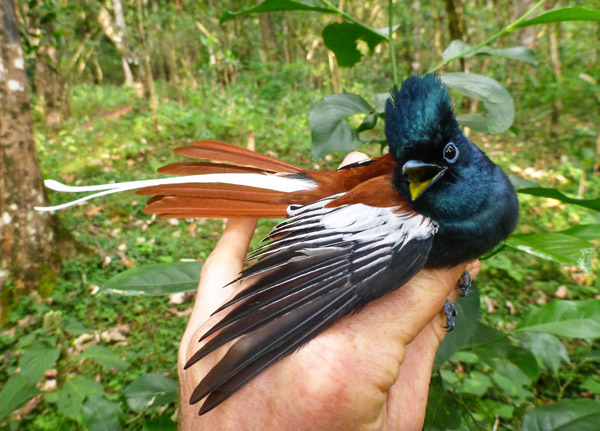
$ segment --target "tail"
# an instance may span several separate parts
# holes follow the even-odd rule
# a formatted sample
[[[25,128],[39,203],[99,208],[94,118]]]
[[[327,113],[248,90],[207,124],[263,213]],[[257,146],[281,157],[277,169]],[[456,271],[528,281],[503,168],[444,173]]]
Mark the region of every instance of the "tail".
[[[222,217],[245,216],[268,218],[285,216],[287,206],[300,200],[307,192],[310,196],[319,185],[307,175],[304,169],[255,152],[223,142],[204,140],[187,146],[174,149],[176,154],[194,158],[209,160],[211,162],[178,162],[159,168],[158,173],[176,175],[176,177],[79,187],[68,186],[53,180],[45,180],[45,186],[51,189],[64,192],[97,192],[90,195],[59,205],[48,207],[35,207],[40,211],[51,211],[66,208],[97,197],[129,190],[135,190],[142,195],[155,195],[147,203],[144,213],[157,214],[161,217]]]

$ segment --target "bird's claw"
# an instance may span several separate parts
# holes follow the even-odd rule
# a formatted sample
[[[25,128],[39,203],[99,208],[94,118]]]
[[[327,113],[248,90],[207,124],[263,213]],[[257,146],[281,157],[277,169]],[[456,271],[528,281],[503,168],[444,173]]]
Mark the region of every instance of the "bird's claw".
[[[449,300],[446,300],[446,301],[443,307],[443,310],[445,314],[446,318],[446,324],[445,329],[448,331],[446,332],[450,332],[454,329],[455,323],[453,318],[457,316],[457,312],[455,308],[453,303]]]
[[[472,280],[470,274],[467,270],[465,270],[460,278],[458,282],[459,296],[464,297],[468,295],[471,286],[471,282]]]

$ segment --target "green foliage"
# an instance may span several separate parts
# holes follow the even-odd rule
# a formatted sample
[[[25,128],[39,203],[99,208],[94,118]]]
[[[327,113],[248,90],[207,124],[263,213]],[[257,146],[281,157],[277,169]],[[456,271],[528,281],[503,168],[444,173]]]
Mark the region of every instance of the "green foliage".
[[[196,290],[199,282],[199,275],[203,264],[199,262],[177,262],[175,263],[153,264],[127,270],[118,274],[101,286],[101,291],[103,291],[125,295],[162,295]]]
[[[533,409],[526,414],[523,422],[522,431],[593,431],[597,429],[600,418],[600,400],[570,399],[565,399],[552,406],[541,406]]]
[[[177,397],[178,385],[177,381],[156,373],[150,373],[141,376],[126,387],[125,392],[126,400],[131,409],[137,412],[142,412],[147,408],[153,406],[162,406],[176,401]]]

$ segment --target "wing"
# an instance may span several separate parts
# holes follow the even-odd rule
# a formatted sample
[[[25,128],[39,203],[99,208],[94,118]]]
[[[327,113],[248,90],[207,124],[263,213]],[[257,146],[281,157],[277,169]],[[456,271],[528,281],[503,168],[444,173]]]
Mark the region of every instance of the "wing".
[[[239,337],[223,358],[197,386],[189,402],[193,404],[208,396],[199,413],[206,413],[226,399],[251,379],[276,361],[293,352],[345,315],[360,308],[368,302],[403,285],[422,268],[427,258],[437,226],[433,221],[411,210],[392,187],[389,176],[370,181],[345,194],[340,194],[303,206],[293,205],[288,208],[289,218],[274,228],[267,238],[274,240],[252,253],[248,259],[259,259],[255,264],[242,271],[237,281],[261,274],[260,278],[221,307],[216,312],[233,307],[229,313],[202,337],[201,342],[216,333],[190,358],[185,367],[189,367],[222,345]],[[387,206],[374,206],[362,203],[371,200],[372,190],[378,190],[380,195],[390,197],[377,202],[387,201]],[[347,203],[353,196],[354,203]],[[379,185],[379,189],[370,188]]]

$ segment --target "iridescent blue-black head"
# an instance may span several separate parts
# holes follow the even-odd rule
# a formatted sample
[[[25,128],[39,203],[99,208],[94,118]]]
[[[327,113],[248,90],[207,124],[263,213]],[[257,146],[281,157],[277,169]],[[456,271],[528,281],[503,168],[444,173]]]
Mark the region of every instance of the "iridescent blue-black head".
[[[458,219],[468,212],[473,211],[483,202],[488,185],[485,178],[495,166],[462,132],[454,115],[452,102],[443,81],[436,75],[429,74],[422,77],[413,76],[404,81],[400,89],[395,86],[386,105],[386,121],[385,132],[390,151],[397,163],[394,178],[394,186],[404,198],[411,202],[415,210],[438,221]]]

